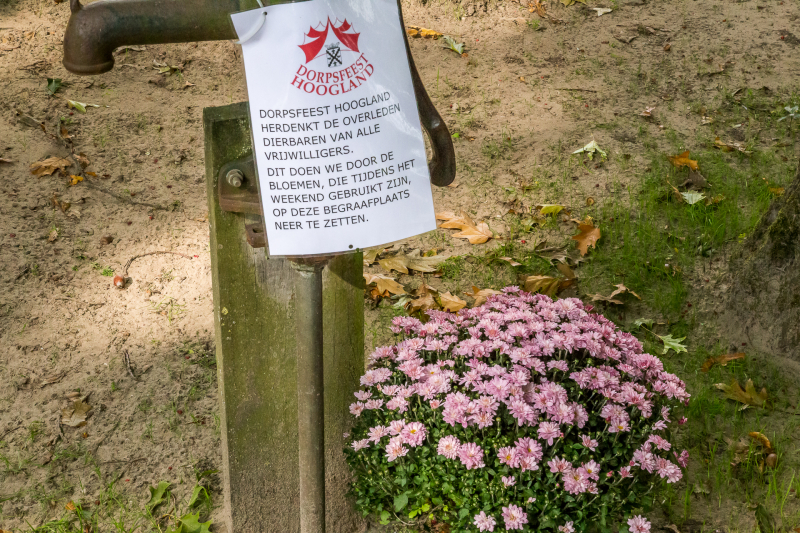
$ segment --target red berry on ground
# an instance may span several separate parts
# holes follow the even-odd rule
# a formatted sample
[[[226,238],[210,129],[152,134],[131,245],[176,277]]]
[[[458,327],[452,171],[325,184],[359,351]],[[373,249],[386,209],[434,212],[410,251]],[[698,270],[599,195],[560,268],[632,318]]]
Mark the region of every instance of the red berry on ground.
[[[116,275],[113,279],[113,285],[117,288],[122,289],[120,288],[124,288],[125,282],[124,277],[120,275]]]
[[[178,410],[177,413],[178,415],[182,415],[183,413],[183,411],[182,410]]]
[[[14,233],[12,233],[10,234],[9,235],[10,238],[15,238],[16,236],[16,234]]]

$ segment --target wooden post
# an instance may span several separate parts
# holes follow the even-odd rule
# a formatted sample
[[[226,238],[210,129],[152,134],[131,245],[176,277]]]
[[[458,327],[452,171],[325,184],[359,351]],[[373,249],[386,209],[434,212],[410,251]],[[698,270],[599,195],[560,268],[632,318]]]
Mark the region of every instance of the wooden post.
[[[217,176],[223,164],[251,154],[251,137],[246,103],[204,109],[205,148],[215,326],[222,441],[224,491],[227,533],[295,533],[299,531],[297,376],[292,265],[285,259],[269,258],[264,249],[253,249],[245,240],[244,224],[256,221],[259,217],[222,211],[217,196]],[[351,533],[360,529],[361,521],[345,494],[350,477],[342,452],[345,442],[342,435],[348,428],[348,407],[364,370],[363,295],[362,257],[360,253],[340,256],[330,262],[323,274],[326,525],[327,533]]]

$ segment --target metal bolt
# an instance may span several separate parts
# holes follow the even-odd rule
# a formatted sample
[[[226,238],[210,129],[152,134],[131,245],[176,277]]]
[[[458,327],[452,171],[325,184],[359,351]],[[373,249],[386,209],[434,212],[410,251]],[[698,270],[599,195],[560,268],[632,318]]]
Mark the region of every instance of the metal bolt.
[[[230,185],[234,187],[239,188],[242,184],[244,177],[243,173],[238,169],[231,169],[226,175],[226,180]]]

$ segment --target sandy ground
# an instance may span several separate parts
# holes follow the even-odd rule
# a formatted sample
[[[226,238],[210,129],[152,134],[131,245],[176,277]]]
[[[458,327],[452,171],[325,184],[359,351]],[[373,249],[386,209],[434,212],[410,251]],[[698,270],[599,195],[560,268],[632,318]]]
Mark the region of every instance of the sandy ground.
[[[115,71],[91,78],[74,76],[61,67],[61,41],[69,12],[68,2],[17,0],[0,4],[0,157],[13,161],[0,163],[0,345],[0,453],[6,460],[0,479],[0,528],[12,530],[58,516],[68,500],[91,500],[115,479],[132,502],[147,500],[146,488],[164,479],[190,491],[195,471],[219,464],[219,434],[213,352],[213,325],[201,116],[203,108],[246,100],[240,52],[231,42],[150,46],[118,51]],[[527,206],[555,202],[580,205],[591,195],[599,205],[613,197],[613,184],[627,184],[646,161],[637,154],[636,133],[641,126],[661,136],[664,123],[688,136],[709,127],[709,135],[729,133],[723,125],[704,126],[690,104],[701,105],[741,86],[780,93],[796,90],[800,69],[800,6],[794,1],[758,0],[739,2],[694,0],[599,2],[591,7],[612,7],[615,11],[601,16],[581,3],[567,8],[556,2],[547,9],[559,22],[542,20],[525,2],[404,3],[406,22],[438,30],[466,43],[468,57],[461,57],[430,40],[412,39],[412,51],[427,88],[457,139],[458,187],[434,190],[437,210],[470,210],[475,218],[493,220],[501,231],[510,189],[570,172],[568,190],[541,188],[520,201]],[[95,176],[73,186],[65,173],[31,176],[29,164],[53,156],[64,157],[71,151],[85,155]],[[559,166],[565,155],[593,139],[612,155],[631,154],[625,166],[614,163]],[[84,428],[59,427],[58,418],[77,396],[87,397],[94,410]],[[471,245],[453,238],[441,247],[449,256],[464,253]],[[126,289],[114,289],[110,273],[121,274],[131,258]],[[84,114],[67,108],[67,99],[98,105]],[[47,78],[61,78],[63,85],[54,97],[46,92]],[[153,61],[183,68],[170,75],[158,74]],[[659,119],[646,121],[638,114],[656,105]],[[500,145],[503,157],[491,155]]]

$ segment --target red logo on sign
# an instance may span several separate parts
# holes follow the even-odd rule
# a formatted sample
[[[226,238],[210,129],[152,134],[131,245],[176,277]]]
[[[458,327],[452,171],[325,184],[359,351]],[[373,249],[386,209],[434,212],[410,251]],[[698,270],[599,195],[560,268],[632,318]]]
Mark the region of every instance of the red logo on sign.
[[[305,54],[306,58],[306,64],[319,56],[327,39],[329,31],[332,31],[334,36],[339,39],[340,43],[352,52],[359,52],[358,45],[360,33],[351,32],[352,28],[351,24],[346,20],[337,27],[328,17],[325,27],[321,30],[310,28],[306,36],[310,41],[299,46]]]
[[[333,23],[329,16],[325,23],[320,22],[316,28],[310,27],[308,32],[304,35],[303,44],[298,45],[305,57],[305,62],[301,63],[291,83],[295,87],[309,94],[326,95],[338,95],[347,93],[361,86],[374,73],[374,67],[359,49],[359,39],[361,34],[354,31],[353,27],[346,19],[340,23],[338,18]]]

